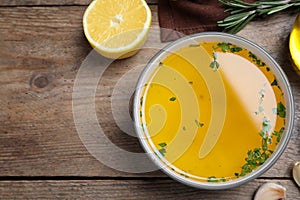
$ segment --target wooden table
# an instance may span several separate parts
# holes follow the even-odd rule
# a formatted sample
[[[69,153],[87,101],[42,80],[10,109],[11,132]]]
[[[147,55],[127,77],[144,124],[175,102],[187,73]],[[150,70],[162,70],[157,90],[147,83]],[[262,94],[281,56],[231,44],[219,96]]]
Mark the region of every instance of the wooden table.
[[[72,92],[76,75],[82,63],[92,49],[85,38],[82,29],[82,15],[90,0],[54,0],[50,1],[42,0],[0,0],[0,139],[0,199],[145,199],[251,199],[255,191],[261,184],[268,182],[275,182],[287,187],[287,199],[300,199],[300,193],[291,176],[292,163],[300,159],[300,77],[296,75],[289,60],[288,37],[296,15],[281,14],[250,23],[239,35],[251,40],[266,49],[280,64],[290,81],[295,99],[295,123],[292,137],[286,150],[273,167],[259,178],[240,187],[224,191],[208,191],[191,188],[176,182],[169,178],[160,171],[139,174],[121,172],[107,167],[92,156],[86,149],[77,133],[72,114]],[[99,122],[109,139],[119,147],[132,152],[143,152],[137,139],[124,134],[116,124],[112,115],[111,98],[114,88],[123,75],[136,66],[145,64],[158,49],[143,49],[136,55],[129,59],[114,62],[104,73],[98,85],[96,97],[96,111]],[[146,44],[161,47],[166,45],[160,42],[158,29],[157,6],[157,0],[148,1],[153,15],[152,29]],[[83,98],[82,104],[86,103]],[[127,102],[123,105],[128,106]]]

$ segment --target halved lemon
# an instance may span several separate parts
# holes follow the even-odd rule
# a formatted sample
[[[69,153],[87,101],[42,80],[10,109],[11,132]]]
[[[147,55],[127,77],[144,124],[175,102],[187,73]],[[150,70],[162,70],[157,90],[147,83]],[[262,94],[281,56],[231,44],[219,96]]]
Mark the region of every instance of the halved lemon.
[[[93,0],[86,10],[83,17],[83,27],[85,36],[91,45],[97,52],[106,57],[113,59],[118,59],[130,57],[136,53],[146,40],[151,24],[152,17],[150,9],[145,1],[146,0]]]
[[[290,36],[289,45],[291,56],[291,57],[294,62],[296,70],[300,76],[300,14],[299,14],[296,19],[293,26]]]

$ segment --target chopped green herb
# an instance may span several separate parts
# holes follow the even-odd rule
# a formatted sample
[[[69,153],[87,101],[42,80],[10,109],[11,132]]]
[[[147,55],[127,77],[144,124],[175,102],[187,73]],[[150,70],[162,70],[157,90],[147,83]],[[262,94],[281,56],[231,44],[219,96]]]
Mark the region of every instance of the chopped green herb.
[[[227,52],[230,48],[231,43],[230,45],[230,43],[226,43],[222,42],[224,43],[218,43],[218,46],[221,47],[221,48],[223,52]]]
[[[221,52],[226,52],[231,51],[229,52],[233,53],[237,52],[242,51],[242,48],[236,46],[231,44],[232,43],[228,43],[222,42],[224,43],[218,43],[217,46],[215,46],[211,47],[215,50],[217,50],[219,48],[223,51]]]
[[[209,182],[218,182],[218,179],[214,176],[210,176],[212,177],[208,177],[207,180]]]
[[[222,177],[220,179],[221,182],[226,182],[226,178]]]
[[[265,151],[268,149],[268,144],[266,139],[265,139],[263,140],[262,141],[262,150]]]
[[[273,132],[273,135],[277,137],[276,140],[277,143],[279,143],[281,139],[284,129],[284,127],[282,127],[278,132],[276,131]]]
[[[239,173],[235,172],[237,173],[234,173],[234,176],[238,178],[239,177]]]
[[[262,122],[263,127],[263,131],[265,132],[269,132],[270,131],[272,127],[270,123],[270,120],[266,119],[268,118],[266,117],[263,118],[263,124]]]
[[[260,136],[264,139],[268,138],[267,137],[267,133],[265,131],[261,130],[259,133]]]
[[[193,84],[193,81],[189,81],[189,84]]]
[[[195,122],[198,127],[203,127],[204,125],[204,123],[199,122],[196,118]]]
[[[271,84],[271,86],[278,86],[277,80],[275,78]]]
[[[233,53],[242,51],[242,48],[238,47],[232,47],[234,48],[230,48],[230,51]]]
[[[145,131],[145,128],[147,125],[143,123],[141,123],[142,130]]]
[[[140,111],[140,117],[144,116],[143,115],[142,111]]]
[[[143,104],[143,97],[141,97],[140,100],[140,106],[144,105]]]
[[[162,143],[157,144],[161,147],[166,147],[168,145],[164,142]]]
[[[165,148],[161,148],[163,149],[159,149],[160,154],[163,156],[165,156],[166,150]]]
[[[265,162],[273,152],[273,151],[268,149],[268,145],[272,144],[272,139],[273,141],[272,135],[268,134],[272,127],[269,120],[265,116],[262,123],[262,129],[259,133],[259,134],[262,138],[262,142],[261,147],[255,148],[251,150],[248,150],[247,155],[245,159],[246,163],[241,167],[241,171],[240,174],[238,173],[233,174],[237,177],[240,177],[252,172],[254,170]],[[272,134],[275,135],[281,135],[277,132]]]
[[[209,66],[214,70],[212,71],[216,71],[220,66],[220,64],[217,60],[217,54],[216,50],[219,48],[220,48],[222,52],[226,52],[230,50],[232,53],[241,51],[242,49],[239,47],[235,46],[230,43],[226,43],[222,42],[224,43],[218,43],[217,46],[212,46],[213,50],[214,49],[212,57],[213,57],[213,61],[211,62]]]
[[[251,52],[249,52],[249,58],[250,58],[254,59],[251,61],[253,61],[257,60],[257,56]]]
[[[286,109],[282,102],[279,102],[277,105],[277,115],[283,118],[285,118],[286,114]]]
[[[265,68],[267,69],[265,70],[270,71],[270,68],[268,67]]]
[[[265,162],[265,161],[269,156],[266,152],[265,150],[264,152],[264,156],[262,156],[261,152],[261,148],[256,148],[253,150],[249,150],[247,154],[249,156],[245,159],[246,163],[242,167],[241,173],[237,176],[237,174],[235,174],[235,176],[240,177],[241,176],[243,176],[251,172],[256,168]]]
[[[249,52],[249,58],[251,58],[253,63],[254,63],[260,67],[262,67],[266,65],[266,64],[259,59],[258,58],[256,55],[251,52]]]
[[[176,97],[172,97],[168,100],[173,101],[177,100],[176,99]]]
[[[217,54],[214,50],[213,55],[213,59],[216,60],[217,60]]]
[[[210,64],[209,66],[214,70],[212,71],[216,71],[220,66],[219,62],[217,62],[217,54],[216,50],[219,48],[220,48],[222,52],[228,52],[229,50],[233,53],[238,52],[242,50],[242,48],[235,46],[230,43],[226,43],[222,42],[224,43],[218,43],[217,46],[212,46],[213,50],[214,49],[213,53],[212,57],[213,55],[213,60]]]
[[[180,173],[180,175],[185,177],[188,178],[189,177],[186,173],[185,171],[184,173]]]
[[[215,71],[220,67],[220,64],[215,60],[210,63],[210,68],[214,69],[212,70]]]
[[[166,150],[166,146],[168,145],[164,142],[157,144],[162,148],[160,149],[159,150],[160,154],[163,156],[165,156]]]
[[[159,66],[163,66],[163,62],[159,62]]]

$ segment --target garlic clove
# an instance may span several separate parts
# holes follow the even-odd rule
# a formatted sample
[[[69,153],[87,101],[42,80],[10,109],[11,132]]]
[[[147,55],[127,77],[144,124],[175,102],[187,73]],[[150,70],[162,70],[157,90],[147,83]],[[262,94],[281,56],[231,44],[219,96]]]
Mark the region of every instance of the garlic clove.
[[[286,188],[278,184],[274,183],[266,183],[261,186],[260,186],[255,195],[254,200],[282,200],[286,199]]]
[[[299,161],[295,163],[293,168],[293,172],[291,173],[293,173],[293,177],[298,186],[300,187],[300,161]]]

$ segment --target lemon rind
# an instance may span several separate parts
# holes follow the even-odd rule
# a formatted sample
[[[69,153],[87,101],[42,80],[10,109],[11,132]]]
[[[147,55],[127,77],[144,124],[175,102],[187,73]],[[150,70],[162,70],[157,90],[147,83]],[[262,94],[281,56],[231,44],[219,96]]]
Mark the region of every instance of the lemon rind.
[[[297,41],[299,44],[300,40],[300,39],[296,37],[300,34],[300,14],[299,14],[295,21],[294,25],[291,32],[289,42],[289,46],[291,57],[295,65],[295,69],[299,71],[297,71],[299,74],[300,70],[300,54],[299,47],[297,47]]]

